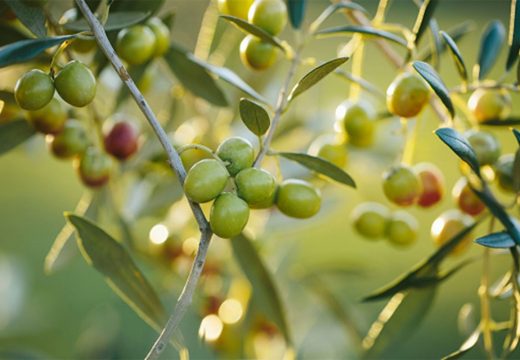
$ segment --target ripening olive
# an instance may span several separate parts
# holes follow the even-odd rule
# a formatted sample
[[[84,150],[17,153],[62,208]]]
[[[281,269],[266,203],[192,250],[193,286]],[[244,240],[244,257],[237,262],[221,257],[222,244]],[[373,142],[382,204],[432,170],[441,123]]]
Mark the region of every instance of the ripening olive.
[[[120,160],[125,160],[135,153],[138,148],[138,133],[135,127],[130,123],[126,121],[120,121],[113,125],[104,138],[104,145],[107,152]]]
[[[240,58],[245,66],[255,70],[264,70],[270,67],[277,59],[277,51],[274,46],[257,38],[252,35],[247,35],[242,41],[240,45]]]
[[[434,242],[438,247],[442,246],[467,227],[472,225],[474,221],[471,216],[465,214],[458,210],[452,209],[444,212],[432,223],[431,231],[431,235]],[[450,253],[457,255],[462,253],[471,245],[472,237],[469,232]]]
[[[475,216],[481,213],[485,208],[485,206],[479,198],[471,189],[466,178],[462,176],[457,182],[453,188],[452,193],[453,198],[459,209],[465,213],[470,215]]]
[[[198,162],[188,171],[184,185],[184,190],[188,198],[193,201],[199,203],[204,203],[214,199],[223,191],[227,183],[229,176],[229,174],[225,167],[220,162],[215,159],[205,159]]]
[[[481,166],[494,164],[498,159],[500,155],[501,151],[501,147],[499,142],[495,136],[491,132],[483,131],[469,130],[464,134],[466,138],[474,150],[476,154],[478,162]]]
[[[401,206],[408,206],[414,204],[419,198],[422,192],[422,185],[419,178],[411,167],[404,165],[398,165],[390,168],[383,175],[383,187],[384,193],[389,200],[394,203]]]
[[[370,104],[363,102],[354,102],[347,100],[342,103],[337,107],[336,112],[337,127],[346,133],[350,144],[359,147],[369,147],[374,143],[376,127],[375,115]]]
[[[390,216],[390,212],[388,208],[380,203],[371,202],[367,202],[359,205],[354,209],[351,215],[352,223],[356,231],[362,236],[368,239],[376,239],[380,238],[384,235],[388,220]]]
[[[151,29],[155,36],[155,45],[153,53],[153,56],[158,57],[163,55],[168,50],[170,43],[170,31],[168,27],[157,17],[153,17],[146,22],[146,25]]]
[[[317,213],[321,206],[321,196],[320,191],[306,181],[297,179],[287,179],[282,182],[279,187],[276,198],[276,204],[279,210],[286,215],[295,218],[307,218],[311,217]]]
[[[248,14],[250,7],[254,0],[218,0],[218,8],[221,13],[226,14],[237,17],[247,20]]]
[[[392,244],[402,246],[406,246],[410,245],[415,242],[418,236],[418,223],[416,219],[410,214],[404,211],[396,211],[391,217],[387,224],[385,233],[387,238]]]
[[[63,128],[67,119],[67,113],[60,101],[55,98],[53,98],[47,105],[42,108],[38,110],[29,112],[28,119],[35,129],[40,132],[46,134],[56,134],[60,132]]]
[[[398,75],[390,85],[387,90],[387,106],[389,111],[394,114],[401,117],[408,118],[416,116],[424,107],[428,101],[430,94],[429,88],[426,82],[418,75],[414,73],[405,72]]]
[[[274,202],[276,191],[276,182],[273,176],[268,172],[262,169],[252,168],[248,168],[239,172],[236,177],[235,180],[238,196],[245,200],[251,208],[269,208]]]
[[[48,143],[52,152],[56,157],[64,159],[80,155],[84,152],[89,144],[89,141],[85,130],[82,124],[77,120],[70,119],[66,122],[62,131],[54,136],[47,136]]]
[[[116,45],[117,54],[130,65],[137,65],[142,64],[149,60],[156,50],[156,37],[153,31],[148,26],[140,25],[136,25],[129,28],[121,30],[118,35]]]
[[[55,90],[55,86],[50,75],[38,69],[34,69],[26,73],[16,82],[14,93],[17,104],[23,109],[28,110],[38,110],[42,108],[52,100]]]
[[[496,89],[477,89],[470,97],[468,100],[468,108],[473,114],[475,118],[479,123],[491,120],[500,120],[506,118],[511,111],[512,103],[511,97],[507,91],[503,89],[498,90]]]
[[[248,13],[248,18],[249,22],[261,28],[270,34],[276,36],[283,30],[287,22],[287,7],[284,1],[280,0],[255,0],[251,6]]]
[[[418,206],[426,208],[432,206],[439,202],[442,198],[444,193],[444,180],[441,171],[434,165],[430,163],[421,163],[414,166],[414,170],[419,178],[422,185],[422,191],[417,202]]]
[[[91,103],[95,96],[96,92],[96,80],[90,69],[85,65],[77,60],[73,60],[64,66],[57,74],[55,78],[55,86],[58,93],[63,100],[72,105],[78,107],[82,107]]]
[[[210,225],[213,232],[218,236],[224,238],[231,238],[239,235],[247,224],[250,210],[246,202],[234,194],[225,192],[217,197],[212,205],[210,215]]]
[[[97,188],[102,186],[107,183],[110,177],[112,162],[110,157],[99,149],[94,147],[89,147],[81,157],[75,160],[74,166],[75,166],[82,181],[86,186],[93,188]]]
[[[505,154],[500,157],[494,166],[496,177],[498,181],[499,188],[507,192],[515,193],[514,178],[513,170],[514,168],[514,154]]]
[[[216,154],[219,158],[228,163],[226,166],[231,176],[234,176],[242,170],[252,166],[254,159],[254,152],[253,147],[250,142],[243,138],[239,137],[231,137],[222,142],[216,150]]]

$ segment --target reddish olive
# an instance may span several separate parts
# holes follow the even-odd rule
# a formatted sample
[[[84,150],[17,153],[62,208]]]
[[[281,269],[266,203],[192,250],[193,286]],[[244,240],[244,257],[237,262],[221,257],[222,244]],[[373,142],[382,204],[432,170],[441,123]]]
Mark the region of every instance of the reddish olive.
[[[54,81],[56,89],[61,98],[71,105],[78,107],[84,107],[93,101],[96,93],[96,80],[90,69],[84,64],[76,60],[73,60],[64,66],[57,74]]]
[[[421,163],[414,166],[414,170],[420,180],[422,186],[422,190],[417,203],[421,207],[427,208],[436,204],[441,200],[444,194],[444,179],[440,170],[434,165],[430,163]]]
[[[83,183],[87,186],[93,188],[98,188],[106,184],[109,180],[112,166],[112,162],[110,157],[99,149],[94,147],[89,147],[81,157],[77,159],[74,164]]]
[[[23,109],[28,110],[38,110],[42,108],[52,100],[55,90],[55,86],[52,79],[49,74],[45,74],[42,70],[34,69],[25,73],[16,83],[14,93],[17,104]]]
[[[466,228],[472,225],[474,221],[471,216],[465,214],[458,210],[453,209],[444,212],[432,223],[431,234],[434,243],[439,247],[445,244]],[[451,253],[455,255],[459,255],[466,251],[471,244],[472,240],[472,236],[469,232],[458,244],[452,251]]]
[[[470,215],[475,216],[481,213],[485,208],[485,206],[475,193],[471,189],[466,178],[462,177],[457,182],[452,190],[452,194],[453,198],[459,209],[465,213]]]
[[[219,195],[215,200],[212,206],[210,214],[210,225],[213,232],[218,236],[224,238],[231,238],[239,235],[247,224],[250,210],[246,202],[234,194],[225,192]]]
[[[105,136],[104,139],[105,150],[110,154],[120,160],[125,160],[134,154],[138,148],[138,133],[134,125],[126,121],[121,121],[116,123],[115,123]]]

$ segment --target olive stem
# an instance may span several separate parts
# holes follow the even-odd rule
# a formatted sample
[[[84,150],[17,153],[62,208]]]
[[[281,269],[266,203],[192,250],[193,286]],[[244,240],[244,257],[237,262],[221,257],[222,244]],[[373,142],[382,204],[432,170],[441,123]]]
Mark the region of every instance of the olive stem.
[[[187,175],[179,155],[171,143],[167,134],[161,126],[154,113],[132,79],[109,41],[102,25],[92,12],[84,0],[74,0],[86,19],[93,33],[100,48],[112,65],[118,75],[128,88],[137,105],[148,121],[165,151],[169,160],[169,164],[182,185]],[[196,203],[189,201],[189,205],[198,224],[201,234],[199,246],[188,277],[174,309],[159,336],[147,355],[145,359],[157,359],[167,346],[174,332],[178,327],[185,313],[191,304],[194,292],[203,269],[212,235],[211,227],[200,206]]]

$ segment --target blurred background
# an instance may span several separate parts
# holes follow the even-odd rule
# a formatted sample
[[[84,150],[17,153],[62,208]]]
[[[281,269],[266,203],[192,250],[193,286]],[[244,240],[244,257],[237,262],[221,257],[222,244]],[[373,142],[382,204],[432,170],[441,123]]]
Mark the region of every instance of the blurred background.
[[[157,335],[106,285],[101,276],[79,255],[49,277],[43,271],[44,258],[64,223],[63,212],[73,210],[84,191],[70,164],[53,159],[46,150],[43,138],[39,136],[0,158],[0,358],[143,358]],[[378,201],[389,205],[382,194],[381,175],[400,153],[403,144],[398,119],[382,120],[379,125],[376,145],[368,150],[349,149],[348,171],[359,185],[357,190],[333,184],[322,184],[324,206],[317,217],[305,221],[290,219],[276,212],[268,218],[263,212],[253,215],[253,222],[265,227],[255,242],[264,261],[273,275],[286,310],[298,358],[356,358],[351,327],[341,321],[319,294],[302,283],[302,275],[323,270],[322,284],[342,306],[351,322],[364,335],[386,302],[361,303],[362,297],[391,281],[435,250],[429,234],[431,223],[441,212],[454,206],[449,191],[460,175],[459,164],[454,155],[432,133],[440,124],[429,108],[418,117],[419,136],[413,161],[431,161],[443,170],[448,194],[440,204],[428,210],[416,208],[409,210],[421,223],[419,241],[409,248],[397,248],[384,241],[368,241],[356,235],[349,223],[349,215],[354,206],[364,201]],[[422,323],[393,345],[383,354],[383,358],[439,358],[458,348],[466,336],[459,329],[457,320],[460,308],[467,303],[473,304],[477,320],[479,308],[477,292],[482,265],[478,259],[438,287],[432,307]],[[303,150],[319,134],[333,132],[335,107],[349,96],[349,83],[339,77],[330,77],[297,100],[285,118],[301,120],[306,125],[273,144],[278,150]],[[510,2],[503,0],[441,0],[435,15],[441,29],[445,30],[470,19],[474,30],[458,43],[469,67],[476,61],[482,30],[489,21],[499,19],[508,27]],[[172,33],[173,41],[193,50],[201,20],[208,2],[200,0],[167,0],[163,11],[174,9],[176,17]],[[159,293],[168,310],[172,308],[183,284],[186,269],[157,267],[150,258],[135,258]],[[281,58],[277,66],[264,73],[257,74],[243,68],[235,48],[225,62],[258,91],[274,100],[289,63]],[[181,325],[192,358],[219,358],[219,353],[197,335],[205,299],[198,298]],[[384,91],[397,74],[373,44],[369,42],[366,48],[363,76]],[[335,57],[340,44],[348,41],[348,37],[311,40],[305,54],[319,62]],[[388,21],[412,26],[418,10],[411,0],[393,0],[388,11]],[[215,239],[212,245],[217,263],[237,267],[227,240]],[[459,80],[448,53],[441,58],[440,73],[448,86],[457,85]],[[149,242],[148,232],[162,218],[150,217],[135,225],[134,234],[142,242]],[[11,90],[23,67],[0,69],[0,85]],[[276,358],[281,356],[281,346],[271,341],[253,352],[259,357]],[[509,129],[492,129],[501,140],[504,154],[516,150]],[[316,17],[330,2],[318,0],[308,0],[307,24]],[[510,266],[509,257],[493,257],[492,271],[494,280]],[[494,302],[493,312],[496,319],[508,319],[510,302]],[[506,53],[505,49],[490,77],[501,75]],[[377,1],[359,0],[371,15],[375,13]],[[363,97],[379,110],[384,110],[384,103],[364,93]],[[330,26],[344,24],[346,18],[337,13],[327,22]],[[237,121],[229,133],[247,136],[243,126]],[[282,162],[283,173],[298,173],[293,164]],[[230,37],[238,47],[241,32],[232,29]],[[202,281],[201,288],[215,286],[210,274]],[[513,94],[513,115],[519,115],[518,96]],[[471,358],[481,358],[485,355],[477,348],[470,354]],[[482,249],[474,244],[469,255],[479,255]],[[175,351],[169,349],[164,358],[177,358]],[[311,66],[302,66],[297,78],[309,70]],[[159,72],[154,78],[159,89],[162,80]],[[235,117],[238,105],[233,105],[228,112]],[[281,35],[291,41],[290,29]],[[151,101],[157,112],[163,104]],[[136,112],[131,103],[127,109]]]

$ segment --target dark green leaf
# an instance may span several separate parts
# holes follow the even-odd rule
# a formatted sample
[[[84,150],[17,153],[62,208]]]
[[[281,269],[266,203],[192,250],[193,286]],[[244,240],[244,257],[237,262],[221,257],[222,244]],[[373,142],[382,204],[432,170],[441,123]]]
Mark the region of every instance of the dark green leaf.
[[[516,149],[518,150],[515,153],[515,155],[513,165],[513,184],[515,192],[519,192],[520,190],[520,149]]]
[[[4,24],[0,24],[0,34],[2,34],[0,37],[0,47],[9,44],[23,40],[27,39],[29,37],[28,36],[24,34],[17,29],[11,26]]]
[[[420,6],[418,15],[415,23],[413,29],[414,39],[414,43],[417,45],[425,31],[428,27],[431,19],[432,19],[434,12],[438,4],[438,0],[424,0]]]
[[[47,30],[45,26],[46,18],[42,8],[38,6],[30,6],[26,5],[23,1],[17,0],[4,0],[11,9],[15,14],[18,19],[24,25],[37,37],[41,38],[47,36]]]
[[[305,14],[306,4],[306,0],[288,0],[287,2],[288,8],[289,18],[293,28],[299,29],[303,21]]]
[[[461,54],[454,40],[445,32],[441,30],[440,34],[449,49],[456,66],[458,72],[462,79],[466,81],[468,77],[467,73],[467,69]]]
[[[466,35],[470,32],[474,30],[474,25],[471,21],[466,21],[461,24],[454,27],[454,28],[447,31],[446,32],[453,40],[456,44],[460,40]],[[423,61],[428,62],[432,58],[434,51],[437,51],[435,48],[430,46],[427,50],[422,53],[418,58]],[[446,44],[443,42],[441,42],[441,47],[440,51],[438,51],[438,55],[442,54],[447,48]]]
[[[476,174],[480,176],[480,166],[478,162],[476,154],[474,150],[466,139],[459,133],[455,130],[451,128],[441,128],[435,131],[436,135],[462,160],[469,165]]]
[[[104,276],[109,284],[120,297],[149,324],[155,328],[164,322],[165,316],[165,310],[155,291],[138,268],[126,250],[108,234],[91,222],[83,217],[71,214],[66,214],[66,218],[75,228],[78,234],[78,243],[86,260]]]
[[[104,25],[105,30],[108,31],[118,30],[124,28],[140,23],[147,19],[151,14],[150,12],[125,11],[121,12],[110,12],[107,21]],[[86,31],[91,30],[86,20],[83,18],[78,20],[77,20],[66,23],[63,25],[66,29],[74,31]]]
[[[457,351],[454,352],[444,357],[443,360],[453,360],[461,358],[464,355],[472,349],[477,345],[481,334],[481,330],[479,325],[464,342]]]
[[[272,45],[277,47],[285,52],[285,49],[279,40],[261,28],[246,21],[240,18],[232,16],[225,15],[221,15],[221,18],[233,23],[243,30],[247,33],[251,34]]]
[[[340,66],[349,59],[346,57],[341,57],[326,62],[320,65],[313,69],[309,72],[301,79],[298,82],[293,88],[289,96],[288,97],[288,101],[292,101],[296,97],[307,90],[313,86]]]
[[[510,47],[506,63],[506,71],[510,70],[516,61],[519,55],[520,47],[520,7],[517,3],[517,0],[511,0],[510,22],[509,27],[509,45]]]
[[[283,335],[288,344],[292,344],[290,333],[285,315],[286,313],[280,298],[277,287],[271,274],[260,257],[250,239],[243,235],[241,235],[230,240],[235,258],[244,273],[251,284],[253,291],[253,298],[260,309],[269,319],[275,323],[279,330]]]
[[[478,57],[478,76],[479,80],[484,78],[489,72],[495,63],[500,53],[505,37],[505,30],[501,22],[497,20],[495,20],[488,25],[482,36]]]
[[[418,73],[422,76],[431,87],[440,99],[449,112],[452,118],[456,114],[450,97],[449,92],[446,86],[440,77],[434,69],[428,64],[424,62],[418,61],[413,62],[413,66]]]
[[[444,44],[439,33],[440,31],[438,23],[435,19],[431,19],[430,22],[429,29],[430,27],[430,32],[432,36],[433,50],[434,48],[434,55],[432,64],[436,70],[437,69],[438,69],[440,65],[440,55],[443,51]]]
[[[520,125],[520,118],[514,118],[510,118],[502,119],[488,120],[482,123],[481,124],[481,125],[492,126],[509,126],[507,127],[513,126]]]
[[[244,123],[250,131],[259,136],[265,134],[268,129],[270,125],[270,120],[269,116],[264,108],[258,104],[252,101],[245,98],[241,98],[239,105],[239,110],[241,118]]]
[[[516,139],[518,144],[520,145],[520,131],[516,129],[512,129],[512,131]],[[520,123],[520,118],[519,121]]]
[[[26,120],[20,119],[5,123],[0,125],[0,155],[5,153],[26,141],[36,133],[34,129]]]
[[[316,32],[316,35],[339,35],[347,33],[356,33],[382,38],[393,42],[405,47],[407,47],[407,43],[406,40],[392,33],[374,28],[369,26],[355,25],[348,25],[346,26],[342,26],[331,28],[329,28]]]
[[[344,171],[340,168],[328,161],[321,158],[302,153],[281,152],[276,154],[292,161],[298,162],[301,165],[309,169],[319,173],[329,178],[338,182],[355,188],[356,185],[353,179]]]
[[[212,77],[208,74],[207,69],[203,67],[195,60],[191,54],[177,46],[172,45],[164,57],[173,73],[185,88],[196,96],[200,97],[213,104],[219,106],[227,106],[228,102],[223,92]]]
[[[77,35],[66,35],[49,38],[29,39],[20,41],[4,46],[0,48],[0,68],[17,63],[24,62],[32,59],[40,54],[49,48],[59,45],[65,41],[73,38]]]
[[[491,248],[507,248],[514,247],[515,243],[511,236],[506,231],[491,233],[476,239],[475,242],[483,246]]]

